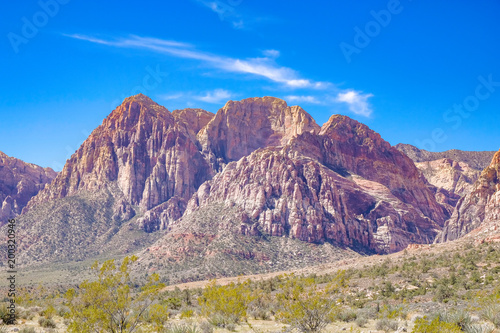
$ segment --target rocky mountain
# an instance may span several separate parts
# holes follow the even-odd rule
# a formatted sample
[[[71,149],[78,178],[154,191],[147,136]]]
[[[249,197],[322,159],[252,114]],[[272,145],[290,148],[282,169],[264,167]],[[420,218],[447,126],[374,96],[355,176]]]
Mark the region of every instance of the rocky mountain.
[[[470,168],[481,171],[485,169],[490,163],[496,152],[494,151],[463,151],[454,149],[443,152],[432,152],[424,150],[408,144],[403,144],[399,143],[394,147],[404,153],[415,162],[425,162],[446,159],[452,160],[458,162],[466,163]]]
[[[468,194],[479,177],[483,169],[488,166],[495,152],[485,151],[480,152],[470,151],[451,150],[443,152],[431,152],[406,144],[399,144],[394,146],[412,159],[417,167],[432,186],[431,190],[435,193],[436,199],[451,215],[460,198]]]
[[[102,244],[109,243],[112,237],[124,238],[119,231],[140,229],[147,232],[163,229],[172,221],[182,216],[187,201],[202,183],[213,176],[211,170],[196,145],[195,133],[214,115],[202,110],[186,110],[173,114],[142,94],[125,99],[91,134],[69,160],[53,182],[29,202],[22,217],[31,228],[19,237],[26,237],[24,252],[27,257],[56,258],[48,249],[62,247],[59,256],[63,258],[80,258],[96,252],[105,251]],[[46,230],[52,229],[59,227],[49,235]],[[53,212],[47,215],[43,212],[49,209]],[[186,127],[193,122],[196,126]],[[141,239],[149,236],[139,235]],[[133,219],[133,223],[125,224]],[[44,239],[43,245],[39,240]]]
[[[0,151],[0,225],[5,224],[9,218],[13,218],[20,214],[23,208],[27,205],[28,201],[56,177],[56,172],[49,168],[45,168],[29,163],[24,162],[18,159],[8,156]]]
[[[478,180],[474,184],[472,191],[458,202],[451,218],[447,221],[445,226],[437,239],[438,243],[453,240],[462,237],[477,228],[476,232],[482,231],[488,233],[496,234],[500,232],[500,150],[494,156],[489,166],[485,168]]]
[[[238,213],[232,220],[240,222],[239,233],[252,236],[262,236],[287,237],[313,243],[330,243],[367,252],[385,253],[403,249],[410,243],[425,243],[431,241],[447,217],[442,207],[435,201],[432,193],[411,160],[388,144],[366,126],[344,116],[333,116],[319,131],[315,130],[296,135],[285,144],[278,143],[257,150],[235,162],[231,162],[211,180],[204,183],[190,201],[185,214],[186,217],[200,209],[216,205],[237,209]],[[177,237],[172,231],[166,238]],[[183,224],[184,217],[175,224]]]
[[[321,127],[300,107],[287,105],[285,101],[273,97],[253,98],[229,102],[214,115],[201,109],[167,110],[142,94],[127,99],[108,116],[67,162],[54,181],[29,202],[21,217],[27,228],[20,233],[22,240],[21,254],[26,262],[82,259],[101,254],[121,254],[136,251],[158,241],[141,254],[143,262],[161,261],[176,266],[179,259],[190,260],[209,253],[214,258],[239,262],[262,258],[261,264],[269,268],[273,260],[280,262],[285,253],[299,253],[313,257],[313,248],[324,249],[325,259],[339,249],[352,249],[364,253],[387,253],[401,250],[411,243],[431,243],[449,216],[447,210],[437,202],[431,187],[410,159],[364,125],[345,116],[334,115]]]
[[[251,98],[240,101],[229,101],[199,133],[198,138],[204,154],[214,170],[221,171],[227,163],[238,160],[259,148],[271,146],[279,146],[286,143],[295,136],[306,132],[315,133],[319,132],[320,128],[311,116],[300,107],[296,106],[289,107],[284,100],[271,97]]]

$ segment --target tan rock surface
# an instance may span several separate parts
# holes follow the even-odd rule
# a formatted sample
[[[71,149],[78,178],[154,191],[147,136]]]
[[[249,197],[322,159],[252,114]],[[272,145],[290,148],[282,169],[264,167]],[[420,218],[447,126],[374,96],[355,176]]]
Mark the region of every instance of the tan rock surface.
[[[462,237],[475,229],[480,228],[476,230],[476,234],[480,231],[489,231],[493,234],[499,232],[500,220],[500,198],[499,194],[500,186],[500,152],[496,152],[490,165],[482,172],[480,177],[475,183],[471,192],[459,201],[451,218],[447,222],[442,232],[435,241],[442,242],[453,240]]]

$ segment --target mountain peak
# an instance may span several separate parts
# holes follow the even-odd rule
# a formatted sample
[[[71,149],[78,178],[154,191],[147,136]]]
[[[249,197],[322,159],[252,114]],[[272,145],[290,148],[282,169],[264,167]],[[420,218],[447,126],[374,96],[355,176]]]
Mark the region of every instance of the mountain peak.
[[[141,93],[138,94],[134,95],[133,95],[126,98],[125,99],[122,104],[128,102],[134,101],[138,102],[151,103],[158,104],[155,102],[149,97]]]
[[[285,144],[293,137],[306,132],[318,133],[320,128],[309,114],[298,106],[289,107],[284,100],[274,97],[265,96],[244,99],[240,101],[229,101],[219,110],[215,116],[198,134],[199,139],[204,151],[213,153],[218,162],[213,165],[215,170],[221,169],[225,163],[237,160],[260,148],[271,146],[281,146]]]

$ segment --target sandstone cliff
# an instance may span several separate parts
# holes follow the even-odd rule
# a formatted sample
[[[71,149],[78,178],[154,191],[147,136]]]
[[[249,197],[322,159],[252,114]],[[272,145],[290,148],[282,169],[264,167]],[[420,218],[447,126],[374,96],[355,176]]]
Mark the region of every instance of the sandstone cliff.
[[[265,97],[261,98],[251,98],[240,101],[229,101],[198,134],[198,138],[201,144],[203,153],[210,162],[214,170],[221,171],[227,163],[238,160],[259,148],[271,146],[279,146],[288,142],[292,137],[305,132],[318,133],[320,128],[311,116],[298,106],[289,107],[284,100],[272,97]]]
[[[209,113],[201,110],[180,110],[174,115],[142,94],[125,99],[122,105],[114,110],[71,157],[53,183],[29,203],[28,209],[39,203],[77,194],[80,191],[97,191],[116,183],[121,191],[114,204],[114,220],[128,220],[136,214],[137,206],[143,213],[172,199],[176,202],[187,201],[200,185],[212,176],[208,166],[199,151],[193,136],[210,118]],[[180,207],[162,220],[144,221],[145,229],[153,230],[182,215],[183,211]],[[193,127],[188,127],[188,123],[193,123]]]
[[[447,222],[443,230],[435,241],[442,242],[453,240],[462,237],[477,228],[483,229],[488,228],[492,233],[496,233],[500,232],[500,171],[500,152],[497,152],[490,164],[481,174],[479,178],[475,183],[470,193],[459,201],[451,218]]]
[[[0,151],[0,225],[5,224],[9,218],[13,218],[19,215],[30,199],[35,195],[56,177],[56,172],[49,168],[44,168],[30,163],[26,163],[18,159],[8,156]]]
[[[305,132],[289,139],[287,144],[259,149],[251,154],[229,164],[210,181],[204,183],[188,204],[186,216],[199,208],[221,203],[229,207],[238,206],[244,213],[241,219],[241,233],[257,236],[262,232],[274,236],[285,236],[313,243],[330,242],[364,251],[381,253],[392,252],[405,248],[409,243],[426,243],[432,240],[444,222],[446,215],[411,160],[388,144],[366,126],[344,116],[334,116],[318,131]]]
[[[347,117],[335,115],[321,127],[300,107],[287,105],[285,101],[273,97],[251,98],[240,101],[230,101],[214,115],[201,109],[177,110],[171,113],[142,94],[127,99],[108,116],[67,162],[63,170],[52,183],[31,200],[21,217],[29,228],[20,234],[26,246],[21,249],[26,259],[36,257],[42,260],[86,258],[110,250],[119,253],[134,251],[160,237],[155,256],[161,256],[161,248],[166,261],[173,252],[184,251],[184,258],[204,253],[203,245],[211,249],[212,253],[224,253],[250,242],[262,250],[260,254],[243,254],[245,258],[254,255],[266,257],[264,248],[278,252],[276,239],[287,238],[295,248],[307,243],[311,252],[315,246],[349,248],[365,253],[386,253],[401,250],[411,243],[428,243],[432,241],[448,216],[446,210],[436,202],[432,188],[408,157],[391,146],[368,127]],[[205,223],[193,223],[193,217],[214,209],[228,217],[212,226]],[[199,245],[192,248],[183,244],[194,238]]]

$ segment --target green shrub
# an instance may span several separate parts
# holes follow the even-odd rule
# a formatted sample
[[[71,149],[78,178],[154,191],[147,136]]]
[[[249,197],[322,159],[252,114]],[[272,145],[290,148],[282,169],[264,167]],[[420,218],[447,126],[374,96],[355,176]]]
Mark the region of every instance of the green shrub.
[[[224,321],[217,320],[218,326],[222,324],[220,327],[227,327],[228,324],[240,322],[242,318],[246,317],[247,307],[251,300],[251,296],[248,287],[249,282],[235,284],[233,283],[223,286],[218,286],[215,280],[212,280],[205,288],[202,294],[198,299],[201,308],[202,314],[211,320],[214,318],[223,317]]]
[[[282,286],[281,290],[276,296],[280,304],[280,308],[276,315],[278,320],[302,332],[313,332],[322,330],[330,322],[334,321],[340,310],[338,303],[339,296],[346,286],[345,271],[340,271],[324,288],[319,289],[314,279],[290,276]]]
[[[414,330],[413,328],[412,333],[459,333],[463,331],[455,324],[446,322],[441,320],[439,316],[437,316],[431,321],[426,317],[417,319],[415,323]]]
[[[335,319],[344,322],[351,322],[357,319],[357,313],[351,309],[342,309],[335,317]]]
[[[168,326],[166,330],[167,333],[197,333],[199,332],[197,326],[194,324],[191,325],[187,324],[173,324],[169,326]]]
[[[38,322],[41,327],[48,328],[54,328],[56,327],[56,323],[51,319],[42,317],[40,318],[39,318]]]
[[[195,312],[191,309],[185,309],[181,311],[180,319],[190,318],[193,317],[194,313]]]

